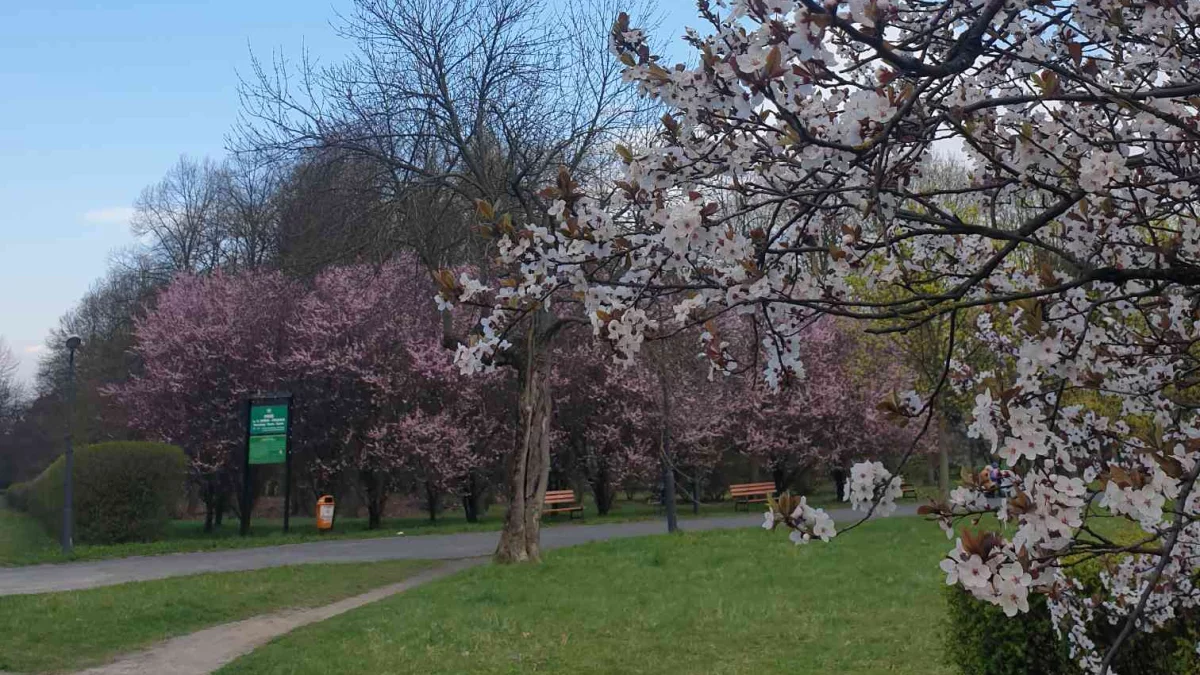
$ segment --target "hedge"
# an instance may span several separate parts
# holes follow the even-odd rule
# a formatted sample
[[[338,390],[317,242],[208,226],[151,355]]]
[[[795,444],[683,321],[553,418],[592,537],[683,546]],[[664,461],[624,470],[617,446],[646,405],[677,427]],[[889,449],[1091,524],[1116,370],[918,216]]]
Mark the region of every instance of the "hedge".
[[[963,675],[1077,675],[1082,671],[1070,656],[1066,642],[1056,636],[1045,596],[1032,594],[1029,599],[1030,611],[1015,618],[1008,618],[999,607],[977,599],[959,587],[946,587],[946,596],[948,608],[946,642],[948,660],[959,668]],[[1200,658],[1195,651],[1200,638],[1200,611],[1186,610],[1161,630],[1151,633],[1135,632],[1122,647],[1113,664],[1114,672],[1144,675],[1177,675],[1183,673],[1200,673]],[[1098,616],[1089,634],[1101,653],[1115,640],[1121,628],[1120,624],[1113,626]],[[1099,585],[1099,562],[1090,561],[1075,568],[1072,573],[1089,588]]]
[[[5,501],[8,507],[22,511],[28,510],[28,496],[30,488],[30,483],[14,483],[10,485],[5,493]]]
[[[946,643],[948,660],[965,675],[1074,675],[1080,672],[1070,657],[1065,643],[1059,641],[1055,633],[1045,596],[1032,594],[1029,599],[1030,611],[1015,618],[1007,617],[1001,608],[975,598],[968,592],[956,586],[947,586],[946,591],[947,617],[948,624]]]
[[[75,540],[85,543],[115,543],[153,540],[164,533],[172,512],[183,496],[187,462],[184,453],[177,447],[165,444],[142,442],[108,442],[82,447],[74,453]],[[64,458],[61,457],[28,485],[26,496],[17,500],[25,502],[27,510],[56,536],[61,532],[63,501]]]

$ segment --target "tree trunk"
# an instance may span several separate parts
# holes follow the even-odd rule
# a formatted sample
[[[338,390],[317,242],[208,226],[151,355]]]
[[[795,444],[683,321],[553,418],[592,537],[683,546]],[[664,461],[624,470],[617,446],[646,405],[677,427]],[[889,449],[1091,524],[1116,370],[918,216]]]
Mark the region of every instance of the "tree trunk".
[[[381,528],[382,515],[386,497],[382,479],[377,476],[371,471],[364,471],[361,475],[366,491],[366,498],[368,513],[368,529],[372,530]]]
[[[602,468],[597,473],[595,479],[591,481],[592,490],[594,495],[598,514],[603,516],[609,513],[615,495],[610,484],[607,471]]]
[[[499,543],[493,559],[500,563],[540,562],[540,517],[548,481],[550,464],[550,444],[551,396],[548,358],[535,339],[539,321],[533,320],[529,329],[528,345],[519,364],[521,428],[521,442],[509,459],[504,488],[509,503]]]
[[[772,468],[772,478],[775,486],[776,492],[781,494],[787,490],[789,481],[783,466],[776,466]]]
[[[214,492],[211,479],[206,479],[203,488],[203,501],[205,508],[205,514],[204,533],[212,533],[214,526],[214,519],[215,503]]]
[[[950,491],[949,474],[949,454],[944,442],[939,452],[939,473],[938,480],[939,490],[942,500],[948,500]]]
[[[222,526],[224,514],[228,507],[228,493],[222,489],[215,498],[215,513],[214,526],[219,529]]]
[[[429,519],[431,523],[435,523],[438,504],[438,492],[435,488],[432,483],[427,481],[425,488],[426,488],[426,495],[427,507],[429,514]]]
[[[845,500],[845,493],[847,476],[845,470],[840,467],[837,467],[831,471],[831,476],[835,484],[836,497],[839,502]]]
[[[693,515],[698,515],[700,510],[701,481],[699,472],[698,471],[693,475],[692,496]]]
[[[368,529],[372,530],[379,529],[381,525],[382,509],[380,503],[376,499],[372,498],[368,500],[367,508],[368,510]]]
[[[667,519],[668,532],[671,533],[678,531],[678,521],[676,499],[675,493],[676,489],[674,471],[667,460],[665,452],[662,464],[663,476],[663,501]]]
[[[659,373],[660,384],[662,395],[661,410],[662,416],[661,457],[663,476],[663,502],[666,513],[668,532],[673,533],[678,530],[678,525],[675,496],[676,489],[675,484],[674,468],[670,460],[670,399],[666,376],[660,366]]]
[[[468,523],[477,523],[479,519],[481,498],[476,476],[474,471],[469,471],[466,481],[466,491],[462,497],[465,515]]]

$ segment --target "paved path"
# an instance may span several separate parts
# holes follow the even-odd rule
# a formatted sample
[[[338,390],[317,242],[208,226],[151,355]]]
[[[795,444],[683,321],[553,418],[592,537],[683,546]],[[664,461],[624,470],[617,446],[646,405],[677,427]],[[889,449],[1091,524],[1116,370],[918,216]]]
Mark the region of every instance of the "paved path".
[[[499,532],[469,533],[364,539],[348,539],[268,547],[135,557],[89,562],[52,564],[0,569],[0,596],[75,590],[139,581],[202,573],[238,571],[289,565],[313,563],[364,562],[396,559],[460,559],[492,555],[498,540]],[[665,533],[664,521],[656,520],[590,525],[566,525],[542,528],[541,538],[543,549],[560,548],[594,541]],[[682,519],[679,526],[686,531],[739,528],[762,524],[761,513],[750,514],[726,517]],[[837,521],[853,520],[858,515],[846,509],[832,509],[829,514]],[[915,515],[915,505],[905,504],[897,510],[898,515]]]
[[[487,561],[485,557],[451,561],[418,574],[404,581],[386,586],[321,607],[307,609],[289,610],[216,626],[162,642],[144,651],[122,656],[110,664],[82,671],[77,675],[134,675],[150,673],[157,675],[206,675],[263,645],[272,639],[308,624],[318,622]]]

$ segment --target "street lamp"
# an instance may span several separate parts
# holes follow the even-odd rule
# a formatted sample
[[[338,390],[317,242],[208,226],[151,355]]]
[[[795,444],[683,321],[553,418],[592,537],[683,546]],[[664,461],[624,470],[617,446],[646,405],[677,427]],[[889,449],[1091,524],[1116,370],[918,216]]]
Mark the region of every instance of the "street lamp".
[[[73,549],[73,437],[72,433],[74,416],[75,400],[75,352],[80,346],[82,341],[80,337],[73,335],[68,337],[65,344],[69,351],[68,362],[68,408],[67,415],[64,492],[63,521],[61,543],[63,554],[69,556]]]

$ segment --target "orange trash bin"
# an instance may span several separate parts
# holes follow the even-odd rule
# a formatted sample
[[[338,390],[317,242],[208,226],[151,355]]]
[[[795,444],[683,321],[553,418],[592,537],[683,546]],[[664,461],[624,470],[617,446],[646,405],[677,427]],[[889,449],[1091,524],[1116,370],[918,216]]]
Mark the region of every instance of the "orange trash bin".
[[[317,500],[316,515],[317,527],[319,531],[332,530],[334,519],[335,503],[334,498],[330,495],[324,495]]]

